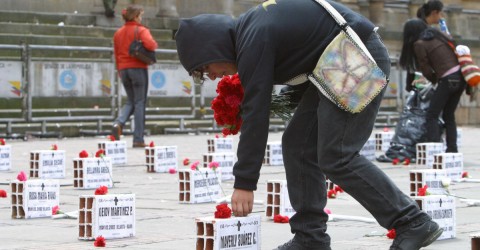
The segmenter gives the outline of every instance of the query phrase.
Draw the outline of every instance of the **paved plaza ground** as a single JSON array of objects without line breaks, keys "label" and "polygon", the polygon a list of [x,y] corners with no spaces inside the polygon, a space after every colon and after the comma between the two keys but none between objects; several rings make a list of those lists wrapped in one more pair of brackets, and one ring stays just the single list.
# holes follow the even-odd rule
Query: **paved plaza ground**
[{"label": "paved plaza ground", "polygon": [[[108,191],[112,194],[134,193],[136,197],[136,237],[114,240],[107,240],[107,248],[183,250],[195,249],[195,218],[213,216],[216,204],[183,204],[179,202],[179,194],[178,175],[166,173],[147,173],[145,165],[145,153],[143,149],[131,148],[132,136],[126,136],[121,139],[127,142],[127,153],[128,163],[124,166],[113,166],[114,187]],[[11,203],[10,196],[6,199],[0,199],[0,249],[94,249],[93,241],[78,240],[78,221],[73,219],[53,219],[49,218],[29,219],[11,219]],[[66,178],[61,180],[60,197],[60,208],[66,212],[78,210],[79,202],[79,195],[93,194],[94,190],[80,190],[73,187],[73,171],[72,160],[81,151],[96,152],[98,142],[105,141],[106,137],[88,137],[84,138],[40,139],[32,138],[27,141],[16,140],[6,141],[12,148],[12,170],[0,172],[0,189],[4,189],[10,194],[9,182],[22,170],[28,173],[30,151],[48,149],[53,143],[66,152]],[[383,235],[388,231],[375,223],[363,222],[356,220],[338,220],[328,222],[328,231],[332,239],[332,250],[374,249],[388,249],[392,241]],[[480,207],[470,206],[456,198],[456,238],[436,242],[426,248],[432,250],[471,249],[470,235],[480,232]],[[180,163],[184,158],[201,161],[203,154],[207,153],[207,139],[215,138],[213,134],[193,135],[157,135],[147,137],[146,142],[154,141],[156,146],[178,146],[179,168],[186,168]],[[480,128],[462,127],[462,138],[460,150],[464,155],[464,171],[468,171],[473,178],[480,179]],[[278,224],[265,217],[265,204],[256,204],[253,212],[262,215],[261,234],[261,249],[271,249],[287,241],[292,237],[288,224]],[[334,199],[329,199],[327,207],[335,214],[373,218],[362,206],[346,193],[341,193]],[[409,190],[409,170],[416,168],[414,164],[407,167],[385,163],[376,163],[407,194]],[[266,202],[266,180],[281,180],[285,179],[283,166],[263,166],[261,172],[261,177],[254,199]],[[449,190],[452,194],[464,198],[480,200],[480,183],[453,183]],[[226,194],[231,194],[234,181],[223,181],[222,186]],[[269,137],[269,141],[279,141],[283,132],[272,132]],[[237,135],[234,139],[235,147],[238,140]]]}]

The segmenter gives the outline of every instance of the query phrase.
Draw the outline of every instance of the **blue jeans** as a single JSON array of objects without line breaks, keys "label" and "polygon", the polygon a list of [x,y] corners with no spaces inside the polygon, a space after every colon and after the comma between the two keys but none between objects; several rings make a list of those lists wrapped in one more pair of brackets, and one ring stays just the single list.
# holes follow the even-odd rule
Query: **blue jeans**
[{"label": "blue jeans", "polygon": [[133,143],[144,143],[145,114],[146,101],[148,89],[148,70],[141,68],[131,68],[129,69],[120,70],[120,76],[127,95],[127,101],[121,109],[118,116],[114,122],[123,126],[133,113],[134,116],[134,122]]},{"label": "blue jeans", "polygon": [[426,116],[426,132],[427,140],[431,142],[441,142],[441,132],[438,125],[438,118],[442,112],[442,117],[445,124],[446,136],[446,143],[447,147],[446,152],[458,152],[457,143],[457,128],[455,118],[455,111],[460,100],[462,94],[465,89],[467,84],[463,77],[462,73],[459,71],[442,78],[440,78],[431,100]]},{"label": "blue jeans", "polygon": [[[282,139],[283,157],[286,173],[290,202],[297,213],[290,219],[290,226],[296,240],[313,249],[330,249],[330,238],[326,232],[328,216],[324,211],[327,202],[326,177],[339,186],[366,208],[382,226],[388,229],[402,227],[421,217],[426,220],[428,215],[421,211],[413,200],[402,192],[390,179],[385,173],[359,153],[371,134],[384,91],[371,102],[362,112],[354,114],[344,111],[339,108],[318,91],[311,83],[309,87],[305,92],[291,121],[285,131]],[[390,62],[387,50],[375,32],[365,44],[380,68],[389,76],[390,70]]]}]

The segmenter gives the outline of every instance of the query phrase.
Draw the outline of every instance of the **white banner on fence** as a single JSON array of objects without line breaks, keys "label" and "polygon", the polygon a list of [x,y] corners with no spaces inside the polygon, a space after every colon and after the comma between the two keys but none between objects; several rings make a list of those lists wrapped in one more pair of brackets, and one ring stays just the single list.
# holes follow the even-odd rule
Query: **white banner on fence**
[{"label": "white banner on fence", "polygon": [[193,97],[195,93],[194,89],[194,84],[192,78],[184,68],[180,64],[172,63],[171,64],[165,63],[157,63],[149,67],[149,83],[148,96],[152,96],[187,97]]},{"label": "white banner on fence", "polygon": [[5,98],[18,98],[22,97],[21,87],[22,71],[22,62],[18,61],[0,61],[0,97]]},{"label": "white banner on fence", "polygon": [[39,62],[31,62],[31,78],[33,86],[33,95],[37,97],[49,97],[53,96],[58,97],[92,97],[111,96],[114,92],[114,85],[112,85],[113,80],[110,78],[113,76],[112,72],[113,68],[111,63],[103,62]]}]

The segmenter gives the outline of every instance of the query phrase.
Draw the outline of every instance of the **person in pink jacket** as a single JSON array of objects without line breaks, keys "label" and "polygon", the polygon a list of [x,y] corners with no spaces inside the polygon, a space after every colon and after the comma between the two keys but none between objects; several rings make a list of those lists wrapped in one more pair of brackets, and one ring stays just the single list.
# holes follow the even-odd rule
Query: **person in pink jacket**
[{"label": "person in pink jacket", "polygon": [[134,41],[135,37],[143,43],[144,47],[148,50],[154,51],[158,47],[157,43],[153,38],[148,28],[141,24],[142,18],[144,11],[142,7],[138,5],[131,5],[121,12],[126,23],[115,32],[113,39],[114,45],[114,53],[117,70],[127,95],[127,101],[121,109],[118,116],[115,120],[113,125],[112,132],[113,136],[118,140],[122,132],[122,128],[133,113],[134,118],[133,147],[145,147],[144,135],[146,99],[148,90],[148,65],[145,63],[133,57],[129,53],[130,44]]}]

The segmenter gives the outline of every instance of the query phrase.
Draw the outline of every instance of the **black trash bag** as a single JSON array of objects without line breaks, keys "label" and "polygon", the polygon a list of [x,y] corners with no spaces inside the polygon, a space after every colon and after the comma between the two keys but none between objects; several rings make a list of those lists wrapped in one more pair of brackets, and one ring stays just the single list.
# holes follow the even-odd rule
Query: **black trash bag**
[{"label": "black trash bag", "polygon": [[382,162],[391,162],[396,158],[403,162],[407,157],[413,163],[416,157],[416,143],[426,142],[426,130],[425,126],[426,122],[426,113],[429,106],[430,100],[433,94],[433,87],[431,84],[421,89],[414,88],[407,97],[406,104],[400,116],[398,123],[396,127],[394,136],[390,144],[390,148],[386,151],[384,155],[377,157],[377,161]]}]

